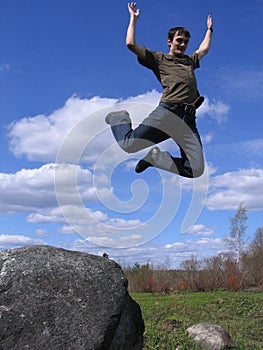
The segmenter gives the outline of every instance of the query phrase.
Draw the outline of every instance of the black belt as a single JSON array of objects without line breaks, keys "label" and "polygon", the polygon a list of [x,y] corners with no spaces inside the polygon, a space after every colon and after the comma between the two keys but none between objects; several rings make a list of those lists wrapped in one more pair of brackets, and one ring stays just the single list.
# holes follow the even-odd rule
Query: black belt
[{"label": "black belt", "polygon": [[192,117],[194,117],[196,113],[196,109],[191,105],[180,103],[162,102],[160,102],[160,106],[165,108],[169,110],[174,113],[177,113],[184,112],[191,116]]},{"label": "black belt", "polygon": [[196,110],[194,106],[186,104],[180,104],[179,103],[178,108],[180,108],[185,112],[192,117],[194,117],[196,114]]},{"label": "black belt", "polygon": [[159,102],[161,103],[159,105],[175,113],[179,111],[182,111],[193,117],[196,115],[196,109],[203,103],[204,99],[204,97],[203,96],[199,96],[196,101],[194,101],[193,105],[182,103],[163,102]]}]

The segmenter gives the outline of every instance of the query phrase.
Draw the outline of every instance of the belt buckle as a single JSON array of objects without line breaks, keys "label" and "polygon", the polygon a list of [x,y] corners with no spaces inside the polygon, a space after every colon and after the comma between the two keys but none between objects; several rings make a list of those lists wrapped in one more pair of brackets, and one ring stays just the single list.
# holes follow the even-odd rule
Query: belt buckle
[{"label": "belt buckle", "polygon": [[195,108],[193,106],[189,105],[186,104],[184,108],[185,112],[187,112],[190,116],[194,117],[192,116],[195,116]]}]

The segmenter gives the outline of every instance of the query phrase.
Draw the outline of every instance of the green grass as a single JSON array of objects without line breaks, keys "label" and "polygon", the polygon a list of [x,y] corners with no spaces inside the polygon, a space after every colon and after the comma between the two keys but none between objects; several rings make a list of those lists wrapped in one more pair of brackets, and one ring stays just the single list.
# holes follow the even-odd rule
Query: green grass
[{"label": "green grass", "polygon": [[221,326],[227,330],[237,345],[235,349],[242,350],[263,350],[263,293],[231,292],[223,291],[221,292],[196,292],[181,294],[173,294],[162,296],[157,294],[145,293],[131,293],[132,298],[140,305],[145,325],[145,341],[144,349],[165,350],[200,350],[204,348],[196,345],[187,337],[186,330],[189,326],[202,322],[209,322]]}]

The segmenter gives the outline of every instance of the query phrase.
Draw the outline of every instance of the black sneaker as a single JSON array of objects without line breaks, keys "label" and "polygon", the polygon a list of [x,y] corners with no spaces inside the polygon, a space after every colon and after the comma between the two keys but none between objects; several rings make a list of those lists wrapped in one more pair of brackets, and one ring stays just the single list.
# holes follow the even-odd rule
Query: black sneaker
[{"label": "black sneaker", "polygon": [[135,171],[138,173],[140,173],[147,169],[148,167],[152,167],[152,164],[147,161],[146,161],[143,159],[141,159],[137,164],[135,168]]},{"label": "black sneaker", "polygon": [[140,173],[144,171],[149,167],[152,167],[154,162],[154,158],[157,157],[160,152],[160,149],[157,147],[153,147],[146,156],[138,162],[135,168],[135,171],[138,173]]},{"label": "black sneaker", "polygon": [[105,118],[105,122],[110,125],[111,125],[111,118],[115,116],[126,115],[128,118],[129,116],[129,115],[128,111],[124,110],[120,110],[122,111],[110,112]]}]

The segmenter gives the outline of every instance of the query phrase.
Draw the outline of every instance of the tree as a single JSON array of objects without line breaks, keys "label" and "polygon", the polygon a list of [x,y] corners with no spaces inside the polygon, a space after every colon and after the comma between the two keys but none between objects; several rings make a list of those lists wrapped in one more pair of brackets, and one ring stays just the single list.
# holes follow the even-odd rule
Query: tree
[{"label": "tree", "polygon": [[201,261],[197,259],[196,255],[192,255],[190,259],[184,260],[180,265],[180,267],[184,270],[184,274],[183,278],[189,289],[196,290],[200,290],[203,288],[200,284],[200,279]]},{"label": "tree", "polygon": [[152,266],[148,263],[141,265],[140,264],[136,262],[133,266],[132,268],[127,268],[125,272],[126,275],[129,281],[129,290],[131,291],[142,292],[153,292],[155,287],[154,271]]},{"label": "tree", "polygon": [[259,227],[255,232],[254,237],[250,244],[249,249],[252,253],[255,253],[261,255],[263,258],[263,227]]},{"label": "tree", "polygon": [[261,284],[262,288],[263,286],[263,227],[259,227],[255,232],[254,237],[251,242],[249,246],[248,254],[250,273],[251,275],[254,279],[254,283],[257,285]]},{"label": "tree", "polygon": [[246,227],[247,217],[247,211],[243,203],[241,203],[238,208],[236,213],[230,220],[230,237],[226,238],[226,241],[230,249],[234,251],[236,253],[238,266],[239,265],[240,267],[241,257],[241,256],[245,242],[245,239],[244,239],[246,231],[247,225]]},{"label": "tree", "polygon": [[204,261],[204,283],[206,287],[205,289],[208,290],[215,290],[221,287],[225,287],[226,283],[225,262],[227,257],[223,254],[219,254],[218,256],[214,256],[206,258]]}]

